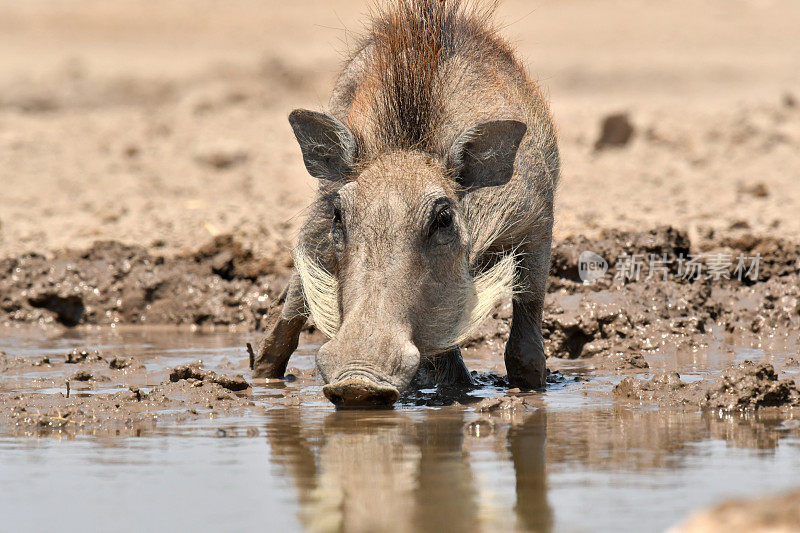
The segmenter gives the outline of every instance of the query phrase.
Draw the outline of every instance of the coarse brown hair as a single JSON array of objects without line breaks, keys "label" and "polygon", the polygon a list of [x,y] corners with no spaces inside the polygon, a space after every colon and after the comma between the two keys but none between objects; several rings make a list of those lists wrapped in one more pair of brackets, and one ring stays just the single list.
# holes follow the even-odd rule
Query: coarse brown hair
[{"label": "coarse brown hair", "polygon": [[[444,117],[444,100],[452,83],[446,83],[445,78],[459,75],[454,71],[460,61],[450,61],[459,58],[470,64],[488,58],[518,68],[512,49],[499,36],[492,18],[498,1],[480,2],[465,0],[388,0],[373,8],[367,23],[368,29],[348,61],[361,58],[364,77],[359,85],[350,87],[349,99],[351,104],[348,125],[357,138],[362,160],[393,149],[414,149],[440,156],[446,147],[440,145],[442,139],[437,135]],[[366,118],[370,123],[359,126],[358,121]]]}]

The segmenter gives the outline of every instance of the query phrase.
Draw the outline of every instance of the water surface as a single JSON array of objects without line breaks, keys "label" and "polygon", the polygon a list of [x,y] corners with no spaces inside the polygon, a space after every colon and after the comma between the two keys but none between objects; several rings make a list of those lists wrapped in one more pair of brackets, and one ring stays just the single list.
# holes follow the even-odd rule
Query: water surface
[{"label": "water surface", "polygon": [[[621,377],[598,374],[578,363],[566,363],[561,368],[567,379],[527,398],[534,408],[493,416],[477,413],[472,406],[429,407],[403,404],[391,411],[339,411],[318,399],[292,406],[274,400],[283,388],[307,387],[310,399],[318,397],[319,383],[288,382],[254,387],[252,410],[233,416],[202,417],[183,423],[162,422],[136,436],[21,437],[0,428],[1,530],[47,531],[207,529],[285,531],[505,531],[660,531],[676,523],[692,511],[725,498],[779,492],[800,485],[800,420],[763,414],[736,415],[616,404],[608,391]],[[244,335],[232,333],[202,334],[179,330],[98,330],[43,337],[40,333],[7,331],[0,344],[9,357],[64,353],[75,346],[132,353],[149,367],[170,366],[201,358],[209,367],[242,368]],[[716,371],[734,355],[709,358],[717,367],[698,366],[696,356],[674,359],[687,379],[700,379]],[[294,368],[312,368],[314,347],[306,345],[292,361]],[[474,393],[475,398],[506,393],[488,386]],[[495,362],[466,361],[471,370],[490,368]],[[741,351],[751,359],[765,356],[761,351]]]}]

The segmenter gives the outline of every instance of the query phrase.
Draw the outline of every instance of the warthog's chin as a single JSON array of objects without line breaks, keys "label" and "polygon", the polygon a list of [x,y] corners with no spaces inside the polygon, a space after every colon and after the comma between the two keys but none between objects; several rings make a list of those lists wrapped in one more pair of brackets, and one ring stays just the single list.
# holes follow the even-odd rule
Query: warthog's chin
[{"label": "warthog's chin", "polygon": [[[514,254],[508,254],[489,268],[475,276],[462,301],[455,303],[460,307],[462,319],[449,337],[440,340],[442,350],[458,345],[467,340],[490,314],[499,302],[513,295],[516,284]],[[317,328],[329,338],[333,338],[339,329],[341,321],[338,302],[338,280],[308,255],[299,245],[294,253],[295,267],[301,279],[308,310]]]}]

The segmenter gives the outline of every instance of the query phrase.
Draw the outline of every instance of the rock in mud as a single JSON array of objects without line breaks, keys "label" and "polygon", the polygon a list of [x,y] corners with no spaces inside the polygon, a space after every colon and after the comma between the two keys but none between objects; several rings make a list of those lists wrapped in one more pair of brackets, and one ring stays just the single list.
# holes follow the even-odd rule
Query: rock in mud
[{"label": "rock in mud", "polygon": [[209,382],[217,384],[226,389],[233,391],[240,391],[248,389],[250,386],[243,376],[239,374],[230,377],[218,374],[213,371],[203,369],[197,362],[192,364],[177,366],[169,374],[170,381],[175,382],[192,379],[204,382]]},{"label": "rock in mud", "polygon": [[634,133],[634,129],[627,114],[628,113],[616,113],[604,117],[602,121],[600,134],[594,145],[595,150],[600,150],[609,147],[621,147],[627,145]]}]

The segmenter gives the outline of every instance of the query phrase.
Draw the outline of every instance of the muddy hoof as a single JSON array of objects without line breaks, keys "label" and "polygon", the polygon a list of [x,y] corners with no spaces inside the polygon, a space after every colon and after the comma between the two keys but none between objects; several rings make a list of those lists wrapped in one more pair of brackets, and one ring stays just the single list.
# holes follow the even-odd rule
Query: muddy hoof
[{"label": "muddy hoof", "polygon": [[378,384],[361,379],[350,378],[324,386],[322,391],[328,399],[338,407],[389,407],[399,398],[399,391],[391,386]]}]

